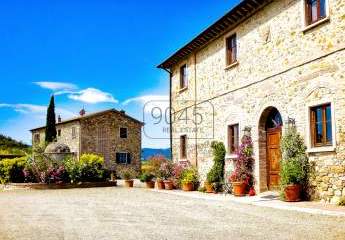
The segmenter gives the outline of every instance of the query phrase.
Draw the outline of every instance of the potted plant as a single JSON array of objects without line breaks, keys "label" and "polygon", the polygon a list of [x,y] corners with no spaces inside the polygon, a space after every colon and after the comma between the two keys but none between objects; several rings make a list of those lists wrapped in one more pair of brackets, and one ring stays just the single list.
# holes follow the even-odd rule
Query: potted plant
[{"label": "potted plant", "polygon": [[164,175],[160,169],[162,164],[168,161],[164,156],[160,155],[157,155],[150,158],[147,164],[151,170],[153,174],[156,178],[156,185],[157,189],[161,190],[164,189],[164,183],[163,179]]},{"label": "potted plant", "polygon": [[246,194],[246,190],[247,184],[246,179],[247,177],[245,173],[241,173],[239,169],[237,169],[231,174],[230,179],[233,189],[233,194],[236,196],[243,196]]},{"label": "potted plant", "polygon": [[150,189],[154,188],[154,181],[152,181],[154,177],[152,174],[148,173],[143,173],[140,177],[140,181],[143,182],[147,183],[146,184],[147,189],[148,188],[152,188]]},{"label": "potted plant", "polygon": [[171,178],[173,174],[173,168],[174,166],[172,162],[170,161],[165,161],[167,162],[163,162],[160,168],[160,174],[164,180],[164,188],[167,190],[172,190],[173,188],[173,180],[172,182]]},{"label": "potted plant", "polygon": [[181,183],[183,192],[184,191],[193,191],[196,186],[197,186],[198,182],[198,174],[196,169],[192,167],[188,168],[186,168],[183,172],[181,178]]},{"label": "potted plant", "polygon": [[254,160],[252,156],[253,154],[253,146],[252,139],[250,135],[250,127],[245,127],[245,133],[241,140],[241,144],[237,153],[237,157],[234,170],[231,175],[229,180],[232,182],[234,196],[244,196],[248,187],[250,189],[254,185],[253,180],[253,172]]},{"label": "potted plant", "polygon": [[184,170],[184,169],[189,167],[183,164],[178,163],[173,165],[172,177],[171,179],[173,183],[173,187],[176,189],[181,188],[181,177]]},{"label": "potted plant", "polygon": [[221,185],[224,181],[224,172],[225,158],[226,150],[224,145],[222,142],[218,142],[214,141],[213,143],[212,141],[211,147],[213,150],[214,160],[214,164],[212,168],[207,175],[207,179],[204,183],[204,187],[205,187],[207,193],[213,193],[216,189],[218,192],[219,188],[215,189],[214,186],[217,185],[217,186]]},{"label": "potted plant", "polygon": [[301,192],[303,187],[307,185],[308,175],[308,166],[309,168],[308,159],[305,151],[306,147],[302,138],[297,132],[296,127],[290,126],[287,130],[281,141],[281,149],[282,155],[280,175],[280,182],[282,194],[285,201],[292,202],[301,201]]},{"label": "potted plant", "polygon": [[134,180],[133,179],[137,176],[137,172],[133,167],[127,166],[121,166],[117,168],[118,172],[118,173],[121,178],[124,179],[125,186],[129,188],[132,188],[134,184]]}]

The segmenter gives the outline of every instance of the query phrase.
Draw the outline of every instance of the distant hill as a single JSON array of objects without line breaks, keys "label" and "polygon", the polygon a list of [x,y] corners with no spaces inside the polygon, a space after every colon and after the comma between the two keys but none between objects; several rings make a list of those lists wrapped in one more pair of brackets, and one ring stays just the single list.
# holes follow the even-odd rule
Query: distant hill
[{"label": "distant hill", "polygon": [[167,159],[171,159],[171,155],[170,148],[157,149],[151,148],[143,148],[142,151],[142,160],[145,161],[149,159],[151,157],[157,155],[162,155],[166,157]]},{"label": "distant hill", "polygon": [[19,141],[15,140],[10,137],[0,134],[0,154],[23,154],[21,153],[30,151],[31,147],[30,146]]}]

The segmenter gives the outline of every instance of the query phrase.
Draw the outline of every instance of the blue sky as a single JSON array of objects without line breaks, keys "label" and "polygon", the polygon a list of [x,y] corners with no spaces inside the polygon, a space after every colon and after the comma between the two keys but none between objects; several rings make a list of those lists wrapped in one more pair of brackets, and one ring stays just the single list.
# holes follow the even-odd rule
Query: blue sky
[{"label": "blue sky", "polygon": [[[73,116],[84,106],[87,112],[91,112],[110,108],[125,109],[127,113],[143,121],[143,105],[145,101],[161,99],[166,101],[168,94],[168,75],[163,71],[156,68],[159,63],[228,11],[237,1],[230,0],[204,1],[192,0],[188,1],[140,0],[117,1],[113,0],[79,0],[70,1],[66,0],[34,1],[5,0],[0,2],[0,79],[1,83],[0,106],[0,133],[30,143],[31,137],[29,129],[45,124],[45,109],[51,94],[56,93],[57,114],[61,114],[63,119]],[[168,147],[169,140],[152,139],[143,136],[143,147]],[[162,125],[155,127],[151,124],[146,131],[155,136],[168,137],[161,130]],[[165,107],[164,102],[160,106]]]}]

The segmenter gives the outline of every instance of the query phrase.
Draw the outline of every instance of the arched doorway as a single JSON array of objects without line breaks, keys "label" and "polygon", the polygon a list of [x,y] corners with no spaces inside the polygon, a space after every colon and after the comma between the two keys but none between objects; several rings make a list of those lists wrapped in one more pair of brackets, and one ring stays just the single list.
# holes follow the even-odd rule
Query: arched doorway
[{"label": "arched doorway", "polygon": [[259,141],[260,163],[260,168],[261,188],[269,190],[277,190],[279,187],[279,182],[280,162],[281,158],[280,143],[282,132],[282,128],[283,124],[281,115],[278,110],[274,107],[267,107],[263,112],[260,118],[259,125]]}]

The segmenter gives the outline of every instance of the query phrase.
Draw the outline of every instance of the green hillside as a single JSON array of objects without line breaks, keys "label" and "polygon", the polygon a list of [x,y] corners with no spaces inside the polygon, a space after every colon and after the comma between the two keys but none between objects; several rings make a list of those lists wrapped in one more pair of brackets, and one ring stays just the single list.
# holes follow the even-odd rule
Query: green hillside
[{"label": "green hillside", "polygon": [[10,137],[5,136],[1,134],[0,135],[0,155],[13,154],[17,155],[18,154],[23,154],[31,151],[31,147],[28,145],[21,142],[15,140]]}]

